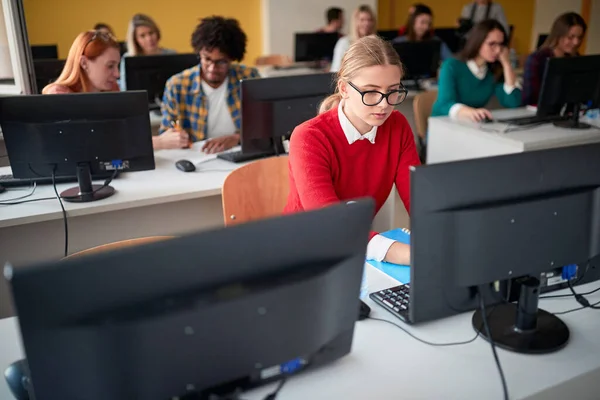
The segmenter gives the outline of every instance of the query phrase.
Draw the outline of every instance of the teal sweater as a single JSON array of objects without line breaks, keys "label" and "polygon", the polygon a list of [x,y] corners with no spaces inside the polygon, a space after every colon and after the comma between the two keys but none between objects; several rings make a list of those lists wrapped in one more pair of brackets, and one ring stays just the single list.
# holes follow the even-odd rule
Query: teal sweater
[{"label": "teal sweater", "polygon": [[504,91],[503,84],[496,82],[490,69],[485,78],[481,80],[474,76],[465,62],[453,58],[444,61],[441,68],[438,79],[438,96],[436,102],[434,103],[431,116],[448,116],[451,107],[458,102],[474,108],[484,108],[494,94],[497,96],[501,105],[508,108],[515,108],[521,106],[521,89],[515,88],[509,95]]}]

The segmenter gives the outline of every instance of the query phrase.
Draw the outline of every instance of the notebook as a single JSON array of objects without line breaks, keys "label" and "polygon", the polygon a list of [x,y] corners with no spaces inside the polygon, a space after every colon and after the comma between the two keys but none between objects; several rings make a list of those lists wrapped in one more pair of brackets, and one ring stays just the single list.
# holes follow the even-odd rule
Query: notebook
[{"label": "notebook", "polygon": [[[410,279],[410,267],[406,265],[401,265],[371,260],[367,260],[369,264],[402,283],[409,283]],[[405,244],[410,244],[410,230],[402,228],[380,233],[383,236]]]}]

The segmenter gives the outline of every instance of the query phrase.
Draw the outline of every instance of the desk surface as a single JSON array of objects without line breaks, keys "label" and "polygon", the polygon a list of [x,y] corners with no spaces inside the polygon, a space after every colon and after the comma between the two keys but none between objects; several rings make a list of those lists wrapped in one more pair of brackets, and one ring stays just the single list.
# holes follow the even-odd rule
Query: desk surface
[{"label": "desk surface", "polygon": [[[396,327],[383,322],[366,320],[356,324],[352,354],[332,364],[299,375],[288,380],[281,392],[281,398],[286,400],[325,399],[390,399],[394,398],[417,399],[502,399],[501,384],[489,344],[481,338],[467,345],[448,347],[432,347],[416,341]],[[591,373],[600,377],[600,321],[595,310],[583,310],[561,316],[571,331],[571,341],[565,349],[550,355],[520,355],[497,349],[507,381],[511,399],[531,398],[550,388],[562,385]],[[471,325],[471,312],[431,323],[409,327],[367,299],[373,311],[371,316],[397,322],[420,338],[435,342],[467,341],[475,335]],[[0,370],[22,355],[16,318],[0,319]],[[368,265],[367,270],[370,292],[396,285],[397,282]],[[540,306],[550,311],[558,312],[578,307],[572,298],[556,300],[540,300]],[[598,393],[598,379],[590,387],[576,387],[577,399],[598,398],[584,393]],[[248,392],[244,397],[250,400],[261,399],[274,388],[274,384]],[[0,399],[10,399],[4,380],[0,379]],[[581,292],[596,288],[600,283],[592,283],[580,288]],[[600,293],[589,297],[590,301],[600,301]]]},{"label": "desk surface", "polygon": [[[78,216],[171,202],[220,195],[223,182],[228,173],[240,165],[217,159],[198,164],[196,171],[186,174],[175,167],[176,160],[187,159],[195,163],[215,157],[205,155],[198,150],[197,143],[192,149],[174,150],[163,150],[155,152],[156,170],[127,173],[122,174],[110,184],[116,189],[116,194],[104,200],[87,203],[73,203],[63,202],[66,210],[70,216]],[[61,209],[56,199],[9,206],[0,206],[0,228],[62,218]],[[55,196],[52,185],[40,185],[29,199],[51,197]],[[27,194],[27,188],[18,188],[26,190],[8,190],[0,195],[0,201],[5,201]],[[70,187],[76,186],[76,182],[56,185],[59,192]],[[10,167],[1,167],[0,174],[10,174]]]}]

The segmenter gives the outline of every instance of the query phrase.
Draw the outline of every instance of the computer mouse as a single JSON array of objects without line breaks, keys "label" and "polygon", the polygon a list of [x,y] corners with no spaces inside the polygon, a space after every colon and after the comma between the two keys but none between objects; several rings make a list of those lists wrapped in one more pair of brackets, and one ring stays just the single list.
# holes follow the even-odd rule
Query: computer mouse
[{"label": "computer mouse", "polygon": [[488,117],[487,117],[480,122],[485,123],[493,123],[494,121],[494,120]]},{"label": "computer mouse", "polygon": [[5,370],[4,374],[9,388],[14,397],[18,400],[29,400],[30,398],[29,392],[31,385],[30,386],[29,372],[26,360],[22,359],[13,363]]},{"label": "computer mouse", "polygon": [[188,160],[183,159],[178,161],[175,164],[177,168],[178,169],[184,172],[192,172],[196,170],[195,166],[192,162]]},{"label": "computer mouse", "polygon": [[371,310],[371,308],[365,303],[361,300],[360,301],[359,313],[358,320],[360,321],[365,319],[369,317]]}]

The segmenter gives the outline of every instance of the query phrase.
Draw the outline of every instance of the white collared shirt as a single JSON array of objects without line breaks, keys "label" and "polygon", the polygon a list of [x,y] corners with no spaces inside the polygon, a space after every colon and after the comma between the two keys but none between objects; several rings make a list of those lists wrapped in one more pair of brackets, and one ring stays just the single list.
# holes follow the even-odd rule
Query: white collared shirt
[{"label": "white collared shirt", "polygon": [[[469,60],[465,63],[470,71],[477,79],[482,80],[486,77],[488,70],[487,64],[483,64],[482,66],[478,66],[474,60]],[[449,113],[450,118],[457,119],[459,110],[465,105],[461,103],[456,103],[450,108]],[[518,83],[514,86],[509,85],[504,82],[503,88],[506,94],[511,94],[515,88],[519,87],[520,88]]]},{"label": "white collared shirt", "polygon": [[[338,107],[338,116],[342,130],[344,133],[350,145],[359,140],[368,140],[371,144],[375,143],[378,126],[373,126],[371,130],[363,135],[352,124],[343,111],[343,100]],[[370,259],[378,261],[383,261],[390,247],[395,241],[378,234],[373,237],[369,242],[367,248],[367,259]]]}]

